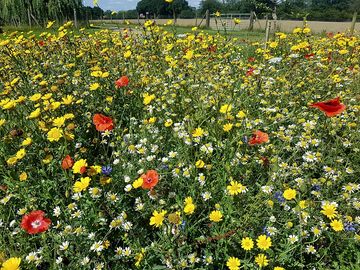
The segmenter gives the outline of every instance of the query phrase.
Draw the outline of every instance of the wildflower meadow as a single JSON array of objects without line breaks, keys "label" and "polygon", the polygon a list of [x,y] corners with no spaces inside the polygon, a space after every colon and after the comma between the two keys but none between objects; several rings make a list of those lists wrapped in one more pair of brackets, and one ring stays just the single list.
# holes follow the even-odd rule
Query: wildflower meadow
[{"label": "wildflower meadow", "polygon": [[360,102],[360,38],[344,34],[313,35],[308,27],[294,29],[293,33],[276,33],[267,44],[242,40],[233,36],[207,33],[195,27],[186,34],[177,34],[148,20],[142,29],[117,31],[103,30],[89,33],[86,29],[76,30],[70,21],[57,29],[51,22],[40,36],[33,33],[7,32],[0,36],[0,262],[1,270],[32,269],[234,269],[360,269],[360,145],[359,118]]}]

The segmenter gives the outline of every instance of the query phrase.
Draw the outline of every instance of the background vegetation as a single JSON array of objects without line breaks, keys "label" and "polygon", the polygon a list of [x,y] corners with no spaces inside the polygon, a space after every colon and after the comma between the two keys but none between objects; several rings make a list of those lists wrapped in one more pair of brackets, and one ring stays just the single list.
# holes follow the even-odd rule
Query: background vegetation
[{"label": "background vegetation", "polygon": [[189,3],[185,0],[175,0],[170,4],[162,0],[143,0],[139,1],[135,10],[120,11],[102,10],[99,6],[91,7],[84,7],[81,0],[0,0],[0,24],[6,24],[19,25],[28,24],[30,19],[33,25],[43,25],[49,20],[55,20],[61,23],[70,20],[74,20],[74,9],[78,20],[115,19],[134,19],[139,17],[158,18],[173,18],[173,11],[177,17],[184,18],[195,18],[195,16],[202,17],[207,9],[212,13],[219,11],[223,13],[248,13],[254,10],[259,18],[263,17],[267,14],[276,14],[278,19],[297,19],[301,20],[306,16],[308,20],[341,21],[350,21],[355,12],[359,12],[360,6],[360,0],[221,0],[202,0],[198,9],[189,6]]}]

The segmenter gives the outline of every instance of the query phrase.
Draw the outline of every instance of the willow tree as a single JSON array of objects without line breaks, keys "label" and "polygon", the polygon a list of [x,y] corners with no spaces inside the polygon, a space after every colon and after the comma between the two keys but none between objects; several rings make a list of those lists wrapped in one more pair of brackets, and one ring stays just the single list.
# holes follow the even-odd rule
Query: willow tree
[{"label": "willow tree", "polygon": [[82,8],[82,0],[0,0],[0,18],[6,23],[14,24],[16,25],[34,22],[40,25],[44,25],[48,20],[56,20],[62,22],[68,20],[73,19],[74,15],[74,9],[78,11]]}]

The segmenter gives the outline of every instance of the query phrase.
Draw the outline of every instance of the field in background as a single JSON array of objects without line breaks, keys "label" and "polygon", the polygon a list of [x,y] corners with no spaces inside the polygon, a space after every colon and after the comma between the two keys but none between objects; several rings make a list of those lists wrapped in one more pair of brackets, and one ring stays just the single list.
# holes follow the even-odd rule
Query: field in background
[{"label": "field in background", "polygon": [[[346,32],[350,28],[351,22],[330,22],[312,21],[308,21],[308,25],[314,33],[331,32],[335,33],[340,32]],[[291,32],[295,27],[303,27],[303,21],[279,20],[277,22],[277,31],[287,32]],[[189,27],[198,25],[201,23],[201,19],[177,19],[176,26],[185,26]],[[229,20],[223,20],[227,24],[228,28],[233,28],[236,30],[246,30],[249,25],[249,20],[242,20],[239,25],[235,26],[232,20],[228,19]],[[265,30],[266,20],[257,20],[254,24],[254,30]],[[100,24],[98,23],[109,23],[107,22],[116,23],[122,23],[123,20],[95,20],[90,23]],[[132,20],[127,20],[135,25],[139,23],[143,24],[145,22],[144,18],[139,20],[136,19]],[[161,25],[165,24],[169,20],[165,19],[155,19],[157,24]],[[214,18],[211,18],[210,25],[211,28],[216,30],[217,26]],[[355,27],[355,31],[360,31],[360,23],[357,23]],[[205,20],[203,20],[201,26],[205,26]],[[220,22],[218,22],[219,26],[217,27],[222,28]]]}]

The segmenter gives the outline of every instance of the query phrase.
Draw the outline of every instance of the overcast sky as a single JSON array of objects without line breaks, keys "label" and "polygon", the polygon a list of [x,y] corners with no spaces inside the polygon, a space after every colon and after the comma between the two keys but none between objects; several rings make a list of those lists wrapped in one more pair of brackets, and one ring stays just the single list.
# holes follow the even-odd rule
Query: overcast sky
[{"label": "overcast sky", "polygon": [[[110,10],[114,11],[125,10],[135,9],[137,4],[140,0],[98,0],[98,5],[104,10]],[[190,6],[197,7],[198,7],[200,0],[187,0]],[[93,7],[93,0],[83,0],[84,5]]]}]

